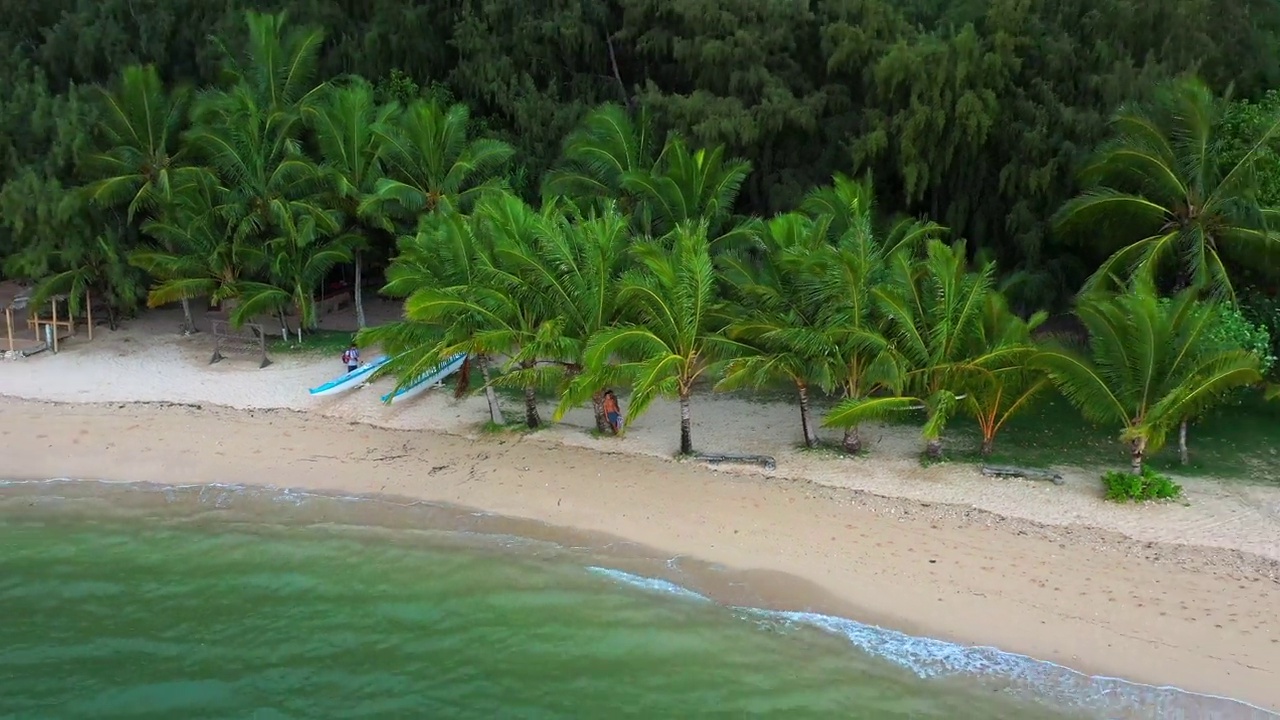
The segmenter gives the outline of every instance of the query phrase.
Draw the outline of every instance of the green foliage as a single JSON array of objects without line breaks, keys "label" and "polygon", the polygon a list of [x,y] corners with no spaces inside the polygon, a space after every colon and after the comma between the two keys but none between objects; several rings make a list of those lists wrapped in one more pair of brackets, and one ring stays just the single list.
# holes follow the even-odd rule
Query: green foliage
[{"label": "green foliage", "polygon": [[1226,304],[1217,306],[1215,321],[1208,334],[1209,339],[1225,348],[1240,349],[1253,354],[1259,358],[1259,371],[1265,375],[1274,368],[1276,359],[1272,337],[1267,327],[1247,319],[1240,309]]},{"label": "green foliage", "polygon": [[[1252,324],[1256,329],[1251,335],[1255,338],[1265,331],[1271,340],[1271,346],[1268,353],[1263,353],[1275,358],[1280,358],[1280,297],[1266,294],[1255,288],[1243,298],[1240,305],[1240,310],[1246,321]],[[1278,369],[1273,360],[1272,371]]]},{"label": "green foliage", "polygon": [[1246,140],[1250,147],[1231,163],[1220,149],[1226,133],[1219,101],[1199,80],[1182,80],[1161,89],[1154,104],[1126,105],[1113,117],[1113,137],[1102,145],[1080,173],[1089,190],[1063,206],[1054,218],[1059,230],[1099,240],[1111,255],[1092,277],[1086,289],[1111,287],[1141,272],[1179,290],[1192,284],[1232,297],[1231,267],[1254,265],[1264,267],[1280,258],[1280,234],[1275,225],[1276,212],[1258,203],[1257,157],[1280,131],[1280,115]]},{"label": "green foliage", "polygon": [[1261,381],[1258,356],[1238,348],[1226,348],[1210,337],[1219,315],[1215,305],[1198,301],[1194,290],[1185,290],[1168,303],[1160,303],[1148,281],[1137,280],[1123,294],[1091,294],[1082,298],[1075,312],[1088,330],[1089,346],[1086,353],[1062,346],[1041,351],[1031,359],[1033,365],[1045,371],[1062,393],[1090,422],[1121,427],[1120,439],[1130,445],[1132,470],[1140,473],[1146,455],[1159,449],[1171,430],[1220,403],[1228,391]]},{"label": "green foliage", "polygon": [[1175,499],[1181,496],[1183,491],[1182,487],[1168,477],[1147,466],[1140,474],[1121,471],[1110,471],[1102,475],[1101,479],[1104,486],[1106,499],[1115,502],[1137,502]]}]

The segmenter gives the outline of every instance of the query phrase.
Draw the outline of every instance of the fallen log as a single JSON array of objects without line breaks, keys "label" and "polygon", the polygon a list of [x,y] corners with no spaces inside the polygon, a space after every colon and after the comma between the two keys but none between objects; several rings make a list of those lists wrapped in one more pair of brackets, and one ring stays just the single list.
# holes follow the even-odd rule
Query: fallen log
[{"label": "fallen log", "polygon": [[1035,480],[1047,480],[1052,482],[1056,485],[1061,485],[1065,483],[1061,474],[1047,469],[1025,468],[1010,466],[990,466],[984,465],[981,470],[982,474],[989,477],[1014,477]]},{"label": "fallen log", "polygon": [[772,456],[762,455],[738,454],[708,453],[693,454],[693,459],[713,464],[727,463],[756,465],[769,470],[776,470],[776,462]]}]

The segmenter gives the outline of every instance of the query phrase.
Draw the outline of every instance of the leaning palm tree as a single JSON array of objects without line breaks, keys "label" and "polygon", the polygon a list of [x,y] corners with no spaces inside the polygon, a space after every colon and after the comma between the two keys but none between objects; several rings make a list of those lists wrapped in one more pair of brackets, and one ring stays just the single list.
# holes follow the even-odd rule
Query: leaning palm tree
[{"label": "leaning palm tree", "polygon": [[378,346],[392,358],[373,372],[373,378],[391,376],[396,378],[398,390],[409,386],[450,357],[460,353],[468,355],[467,363],[459,375],[458,397],[467,391],[472,363],[481,370],[492,424],[500,426],[505,423],[490,376],[490,358],[505,348],[494,345],[487,331],[493,327],[491,319],[474,304],[463,311],[461,307],[481,284],[481,256],[488,253],[487,240],[476,217],[459,213],[423,215],[417,233],[399,238],[398,254],[387,270],[387,283],[381,291],[385,296],[404,299],[404,319],[359,331],[356,341],[363,347]]},{"label": "leaning palm tree", "polygon": [[304,118],[314,132],[321,162],[320,171],[325,185],[328,204],[340,213],[341,232],[353,238],[354,282],[353,296],[358,328],[366,326],[363,302],[362,283],[363,251],[368,248],[370,235],[386,223],[380,218],[361,217],[360,210],[374,193],[376,184],[383,176],[378,154],[379,147],[373,130],[383,112],[376,103],[372,86],[362,78],[355,77],[329,84],[316,100],[303,108]]},{"label": "leaning palm tree", "polygon": [[[465,105],[457,104],[446,108],[433,100],[416,100],[404,108],[395,107],[383,114],[373,130],[378,148],[378,158],[389,175],[376,182],[374,193],[361,204],[361,212],[373,217],[398,217],[413,223],[419,216],[440,209],[467,212],[478,198],[488,191],[501,186],[498,173],[514,154],[514,149],[506,143],[491,139],[475,139],[468,136],[469,112]],[[388,218],[383,225],[389,229],[393,226]]]},{"label": "leaning palm tree", "polygon": [[[580,395],[600,387],[600,378],[615,373],[632,380],[632,392],[627,423],[632,421],[660,396],[677,397],[681,411],[680,453],[693,453],[690,402],[694,383],[726,355],[731,345],[722,337],[723,322],[715,307],[716,276],[710,253],[707,222],[681,224],[663,238],[636,245],[633,251],[639,267],[623,274],[616,301],[626,308],[625,322],[594,337],[586,350],[587,373],[575,379],[573,392]],[[622,359],[616,369],[608,367],[615,356]]]},{"label": "leaning palm tree", "polygon": [[1059,231],[1092,236],[1117,249],[1090,279],[1086,289],[1105,289],[1139,271],[1170,279],[1175,290],[1195,284],[1209,288],[1213,294],[1234,297],[1228,264],[1275,263],[1280,257],[1280,236],[1276,223],[1280,214],[1259,205],[1254,164],[1280,129],[1280,119],[1271,125],[1235,163],[1226,163],[1222,148],[1223,117],[1219,102],[1202,82],[1188,78],[1163,88],[1152,106],[1125,105],[1113,119],[1114,136],[1101,147],[1080,175],[1091,190],[1062,206],[1053,221]]},{"label": "leaning palm tree", "polygon": [[181,136],[186,120],[189,93],[183,85],[167,91],[155,67],[132,65],[121,71],[118,87],[112,90],[101,89],[102,121],[98,129],[103,150],[90,156],[87,166],[96,179],[84,189],[92,202],[111,208],[127,205],[127,217],[130,222],[140,213],[151,214],[159,203],[169,201],[173,196],[175,187],[181,187],[196,170],[182,162]]},{"label": "leaning palm tree", "polygon": [[762,237],[759,259],[749,252],[731,252],[719,258],[730,301],[725,308],[728,336],[741,344],[740,354],[727,363],[723,379],[716,386],[720,391],[744,387],[758,388],[782,380],[796,388],[800,410],[802,435],[806,448],[818,445],[817,428],[812,418],[811,391],[831,391],[843,369],[838,360],[840,353],[832,326],[823,321],[827,315],[821,280],[821,266],[812,262],[827,246],[829,218],[815,220],[798,213],[787,213],[768,222]]},{"label": "leaning palm tree", "polygon": [[1136,278],[1124,294],[1094,292],[1081,298],[1076,313],[1089,332],[1088,349],[1056,348],[1043,351],[1030,359],[1033,365],[1045,371],[1064,396],[1092,422],[1121,426],[1120,439],[1129,445],[1131,472],[1141,475],[1146,458],[1162,446],[1167,435],[1187,417],[1195,417],[1222,400],[1227,391],[1261,381],[1258,356],[1240,349],[1227,349],[1210,337],[1217,310],[1211,303],[1197,302],[1195,288],[1184,289],[1168,303],[1161,303],[1149,278]]},{"label": "leaning palm tree", "polygon": [[972,272],[969,268],[963,241],[950,246],[936,240],[928,242],[926,259],[922,262],[906,252],[898,252],[889,262],[889,275],[872,293],[878,310],[886,319],[885,336],[890,343],[868,372],[890,393],[879,397],[846,399],[832,410],[825,421],[828,426],[847,427],[874,420],[881,420],[905,411],[924,410],[926,419],[923,430],[927,457],[938,460],[942,455],[942,432],[964,398],[966,387],[976,373],[994,362],[993,357],[1012,350],[981,347],[983,312],[994,289],[994,265],[989,263]]}]

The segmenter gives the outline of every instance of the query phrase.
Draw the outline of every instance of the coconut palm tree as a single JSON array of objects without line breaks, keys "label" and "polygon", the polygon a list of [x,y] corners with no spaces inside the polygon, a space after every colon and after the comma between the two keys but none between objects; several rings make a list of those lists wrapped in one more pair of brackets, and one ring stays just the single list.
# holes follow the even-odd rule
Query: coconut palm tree
[{"label": "coconut palm tree", "polygon": [[189,93],[185,86],[178,85],[167,91],[154,66],[131,65],[122,70],[116,89],[99,89],[103,120],[98,129],[103,150],[90,156],[87,163],[88,170],[97,178],[84,189],[91,202],[113,209],[127,204],[127,218],[131,223],[138,214],[152,214],[159,204],[172,199],[175,187],[181,187],[197,169],[182,162],[181,134],[186,123]]},{"label": "coconut palm tree", "polygon": [[[840,369],[836,376],[836,383],[846,400],[863,400],[878,386],[877,369],[884,365],[880,360],[889,346],[884,318],[877,310],[873,289],[890,280],[888,259],[902,253],[914,256],[927,241],[941,236],[945,230],[933,222],[900,220],[884,226],[878,221],[873,187],[869,178],[861,182],[836,174],[831,185],[814,190],[802,204],[802,210],[811,217],[822,220],[828,231],[827,245],[813,255],[813,262],[818,275],[824,333],[835,345]],[[858,454],[863,448],[858,422],[844,426],[842,446],[847,453]]]},{"label": "coconut palm tree", "polygon": [[404,299],[404,315],[402,320],[358,331],[357,341],[362,347],[378,346],[392,358],[373,372],[372,378],[392,376],[397,380],[397,390],[407,387],[448,358],[461,352],[469,357],[460,376],[456,395],[461,396],[469,385],[471,364],[478,366],[482,374],[492,424],[500,426],[505,423],[490,376],[490,357],[504,349],[486,331],[492,327],[491,318],[475,303],[466,304],[476,288],[481,287],[483,271],[480,258],[489,252],[488,241],[476,217],[460,213],[438,213],[422,216],[417,233],[399,238],[398,254],[387,270],[387,283],[381,291],[386,296]]},{"label": "coconut palm tree", "polygon": [[722,280],[727,284],[729,303],[725,308],[727,336],[741,344],[740,353],[726,364],[724,377],[716,386],[720,391],[744,387],[758,388],[780,380],[793,384],[798,396],[804,445],[811,448],[818,445],[817,429],[811,415],[811,390],[831,391],[842,371],[838,344],[825,320],[828,316],[821,280],[822,266],[813,261],[827,248],[829,218],[812,219],[800,213],[787,213],[769,221],[761,238],[761,253],[733,252],[719,258]]},{"label": "coconut palm tree", "polygon": [[1195,284],[1207,287],[1214,294],[1234,297],[1228,264],[1274,264],[1280,257],[1280,236],[1276,210],[1259,206],[1254,163],[1280,129],[1280,120],[1272,124],[1237,161],[1228,164],[1223,156],[1223,116],[1219,101],[1201,81],[1186,79],[1163,88],[1153,105],[1125,105],[1113,118],[1114,133],[1082,171],[1081,180],[1092,189],[1064,205],[1053,220],[1058,231],[1087,235],[1106,242],[1114,252],[1088,282],[1087,289],[1107,288],[1139,271],[1170,280],[1176,290]]},{"label": "coconut palm tree", "polygon": [[644,209],[638,198],[626,189],[624,179],[630,175],[652,171],[661,144],[647,115],[642,109],[634,120],[626,108],[615,104],[605,104],[588,112],[580,126],[565,138],[560,163],[548,173],[543,184],[546,195],[572,198],[584,204],[595,202],[617,202],[623,213],[640,217]]},{"label": "coconut palm tree", "polygon": [[177,301],[182,301],[188,329],[195,330],[188,300],[207,296],[213,305],[240,297],[243,290],[242,281],[256,277],[268,266],[262,246],[233,234],[228,221],[219,211],[223,190],[212,175],[205,173],[197,177],[176,196],[159,216],[144,223],[141,231],[156,241],[152,246],[139,248],[130,254],[129,262],[150,274],[155,280],[147,297],[148,306],[156,307]]},{"label": "coconut palm tree", "polygon": [[733,216],[733,207],[751,166],[746,160],[726,159],[723,147],[693,150],[680,137],[672,135],[659,145],[647,115],[642,110],[636,118],[619,105],[604,105],[588,113],[581,127],[566,138],[560,164],[548,174],[544,185],[548,194],[567,196],[583,203],[615,198],[623,211],[633,218],[637,234],[662,235],[683,222],[707,221],[712,242],[721,245],[748,242],[755,229],[749,223]]},{"label": "coconut palm tree", "polygon": [[1161,303],[1149,278],[1138,277],[1123,294],[1095,292],[1082,297],[1075,312],[1088,330],[1088,348],[1078,349],[1062,347],[1045,350],[1030,358],[1033,365],[1044,370],[1065,397],[1093,422],[1121,426],[1120,439],[1129,445],[1131,473],[1141,474],[1146,457],[1160,449],[1169,433],[1188,417],[1195,417],[1222,400],[1228,390],[1261,382],[1258,355],[1243,350],[1225,348],[1210,336],[1217,310],[1211,303],[1198,302],[1194,287],[1178,292],[1171,302]]},{"label": "coconut palm tree", "polygon": [[[228,318],[235,327],[263,314],[276,313],[282,316],[285,307],[292,307],[298,314],[297,337],[301,343],[304,328],[314,330],[318,321],[315,311],[315,292],[332,269],[353,259],[352,247],[358,239],[350,235],[332,235],[336,222],[331,219],[325,226],[319,225],[313,216],[304,216],[297,220],[286,215],[276,235],[267,239],[263,247],[267,265],[266,281],[249,280],[241,283],[237,306]],[[281,328],[287,333],[287,325]]]},{"label": "coconut palm tree", "polygon": [[974,347],[984,351],[973,362],[974,371],[969,376],[961,408],[976,419],[982,435],[980,451],[984,458],[993,452],[996,435],[1014,416],[1029,409],[1050,385],[1048,377],[1026,361],[1037,351],[1031,334],[1048,316],[1042,311],[1025,320],[1010,311],[1003,295],[997,291],[988,295],[979,334]]},{"label": "coconut palm tree", "polygon": [[[628,424],[643,412],[659,396],[678,397],[681,415],[680,453],[693,453],[690,400],[694,384],[730,352],[733,345],[724,339],[722,314],[716,311],[716,275],[710,255],[707,221],[695,223],[682,223],[661,239],[635,244],[633,251],[638,267],[623,273],[616,300],[624,310],[624,322],[599,333],[589,344],[585,354],[588,372],[575,379],[572,392],[580,396],[601,387],[601,378],[615,372],[633,382]],[[614,357],[622,358],[616,369],[608,368]]]},{"label": "coconut palm tree", "polygon": [[408,107],[393,107],[383,114],[373,130],[378,149],[378,158],[388,175],[376,182],[373,194],[362,203],[360,212],[370,217],[383,217],[386,230],[393,227],[389,218],[397,217],[412,224],[420,215],[440,209],[468,212],[478,198],[486,192],[501,186],[499,173],[514,154],[514,149],[506,143],[491,139],[473,139],[468,136],[469,112],[466,106],[457,103],[447,108],[432,100],[414,100]]},{"label": "coconut palm tree", "polygon": [[[285,11],[271,14],[247,11],[245,15],[247,39],[245,56],[238,57],[219,42],[223,55],[222,73],[225,87],[241,87],[270,120],[271,127],[284,136],[295,136],[302,118],[302,109],[325,91],[324,85],[316,81],[320,53],[325,34],[319,27],[291,24]],[[216,97],[220,92],[206,93]]]},{"label": "coconut palm tree", "polygon": [[340,82],[329,83],[316,101],[303,107],[304,118],[314,132],[321,162],[320,171],[327,189],[327,203],[340,213],[341,233],[353,238],[352,248],[354,263],[354,300],[358,328],[366,327],[362,288],[362,258],[369,245],[369,236],[387,223],[383,218],[361,218],[360,212],[374,193],[377,182],[384,177],[378,155],[379,147],[374,129],[386,111],[375,102],[373,87],[362,78],[352,77]]},{"label": "coconut palm tree", "polygon": [[847,427],[868,421],[883,419],[907,410],[924,410],[926,418],[923,430],[927,456],[933,460],[942,457],[942,430],[958,408],[974,375],[993,364],[1011,349],[981,347],[983,312],[994,289],[994,264],[990,263],[970,272],[963,241],[950,246],[932,239],[923,262],[907,252],[900,251],[890,259],[887,279],[872,291],[877,310],[886,319],[885,336],[890,342],[869,371],[890,394],[881,397],[845,399],[825,419],[828,426]]}]

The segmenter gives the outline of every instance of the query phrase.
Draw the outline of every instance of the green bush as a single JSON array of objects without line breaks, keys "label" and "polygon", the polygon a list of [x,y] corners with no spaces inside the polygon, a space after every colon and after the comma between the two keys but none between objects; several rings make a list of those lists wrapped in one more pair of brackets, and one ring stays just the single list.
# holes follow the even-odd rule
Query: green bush
[{"label": "green bush", "polygon": [[1280,354],[1280,298],[1272,297],[1255,290],[1241,300],[1241,311],[1246,322],[1256,328],[1255,337],[1266,332],[1268,349],[1263,358],[1264,364],[1263,373],[1276,369],[1276,361]]},{"label": "green bush", "polygon": [[1105,496],[1107,500],[1121,502],[1173,499],[1182,495],[1182,487],[1171,479],[1147,466],[1140,475],[1122,471],[1111,471],[1104,474],[1101,479],[1105,488]]}]

